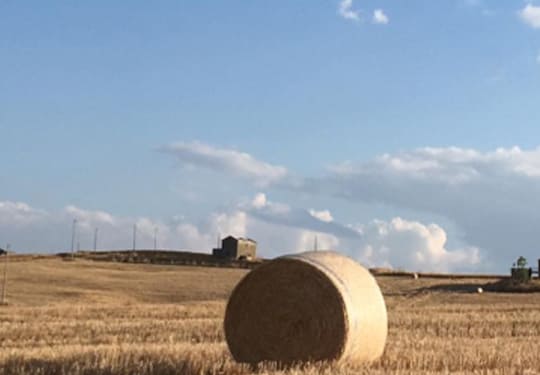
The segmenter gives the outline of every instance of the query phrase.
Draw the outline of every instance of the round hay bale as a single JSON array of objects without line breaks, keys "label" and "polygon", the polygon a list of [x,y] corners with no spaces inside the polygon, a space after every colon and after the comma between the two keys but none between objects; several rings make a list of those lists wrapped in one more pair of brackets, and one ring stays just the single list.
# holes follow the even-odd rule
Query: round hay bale
[{"label": "round hay bale", "polygon": [[235,361],[254,364],[263,361],[274,361],[284,364],[323,360],[340,362],[361,363],[370,362],[380,357],[384,350],[387,334],[387,312],[382,294],[374,278],[369,271],[353,260],[336,252],[311,252],[281,257],[264,264],[252,271],[243,278],[233,291],[227,305],[224,325],[227,344]]},{"label": "round hay bale", "polygon": [[479,287],[477,289],[477,293],[482,294],[483,292],[483,288]]}]

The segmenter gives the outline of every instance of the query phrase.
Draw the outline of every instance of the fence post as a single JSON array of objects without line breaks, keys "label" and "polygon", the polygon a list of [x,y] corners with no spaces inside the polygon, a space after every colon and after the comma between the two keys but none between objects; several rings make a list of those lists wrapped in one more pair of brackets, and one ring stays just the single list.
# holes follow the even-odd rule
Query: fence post
[{"label": "fence post", "polygon": [[5,260],[4,264],[3,277],[3,282],[1,299],[0,304],[2,305],[6,305],[7,303],[6,299],[7,289],[7,277],[8,259],[8,255],[10,250],[10,246],[9,243],[6,247],[6,251],[4,255]]}]

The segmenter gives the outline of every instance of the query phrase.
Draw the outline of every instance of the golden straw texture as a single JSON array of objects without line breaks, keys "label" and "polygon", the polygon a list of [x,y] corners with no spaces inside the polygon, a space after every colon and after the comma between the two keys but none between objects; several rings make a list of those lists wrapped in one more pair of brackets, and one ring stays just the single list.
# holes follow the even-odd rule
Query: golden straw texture
[{"label": "golden straw texture", "polygon": [[387,315],[384,300],[378,285],[368,270],[349,258],[334,252],[325,251],[297,254],[278,258],[259,267],[244,277],[234,290],[227,305],[225,317],[225,335],[230,350],[236,361],[250,363],[257,363],[263,361],[275,361],[286,364],[300,362],[326,360],[342,362],[361,363],[373,361],[383,354],[387,333]]}]

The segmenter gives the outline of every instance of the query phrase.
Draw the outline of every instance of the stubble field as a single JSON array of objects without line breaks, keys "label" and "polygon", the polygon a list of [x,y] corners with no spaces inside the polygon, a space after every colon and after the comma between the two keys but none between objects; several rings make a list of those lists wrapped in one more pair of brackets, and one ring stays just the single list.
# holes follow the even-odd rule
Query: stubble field
[{"label": "stubble field", "polygon": [[224,339],[222,322],[226,300],[233,287],[247,271],[234,269],[103,263],[78,260],[68,262],[52,258],[13,262],[9,269],[9,305],[0,307],[0,374],[246,374],[254,372],[262,374],[363,374],[430,374],[434,373],[479,374],[540,374],[540,294],[524,294],[474,293],[477,287],[490,280],[413,279],[382,276],[378,279],[386,299],[389,316],[389,335],[384,356],[377,362],[365,367],[350,367],[319,363],[288,369],[279,369],[273,364],[265,364],[256,369],[236,364],[229,355]]}]

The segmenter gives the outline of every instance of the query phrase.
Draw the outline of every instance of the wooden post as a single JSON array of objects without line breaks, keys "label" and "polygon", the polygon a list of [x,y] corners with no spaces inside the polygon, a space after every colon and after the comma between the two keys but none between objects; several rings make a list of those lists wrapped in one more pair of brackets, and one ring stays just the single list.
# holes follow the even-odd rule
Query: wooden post
[{"label": "wooden post", "polygon": [[1,299],[0,304],[2,305],[6,305],[7,303],[6,299],[7,291],[7,276],[8,260],[8,256],[10,248],[10,247],[9,243],[6,247],[6,251],[4,255],[5,260],[4,264],[3,277],[3,283]]}]

